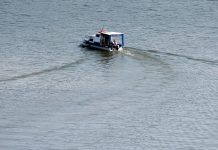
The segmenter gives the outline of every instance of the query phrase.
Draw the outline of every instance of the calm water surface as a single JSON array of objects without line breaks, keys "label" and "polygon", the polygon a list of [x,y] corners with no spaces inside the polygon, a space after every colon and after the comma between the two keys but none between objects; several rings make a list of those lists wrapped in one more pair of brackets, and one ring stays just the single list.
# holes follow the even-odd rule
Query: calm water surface
[{"label": "calm water surface", "polygon": [[[17,1],[7,0],[0,0],[0,150],[66,150],[95,149],[104,150],[109,149],[122,150],[163,150],[179,149],[184,150],[218,150],[218,41],[218,0],[186,0],[182,1],[166,0],[162,1],[152,0],[140,0],[136,1],[124,0],[93,1],[83,0],[55,0],[47,2],[42,0],[21,0]],[[106,53],[78,47],[83,36],[87,34],[92,34],[99,30],[103,25],[109,30],[124,32],[126,36],[126,49],[122,52]]]}]

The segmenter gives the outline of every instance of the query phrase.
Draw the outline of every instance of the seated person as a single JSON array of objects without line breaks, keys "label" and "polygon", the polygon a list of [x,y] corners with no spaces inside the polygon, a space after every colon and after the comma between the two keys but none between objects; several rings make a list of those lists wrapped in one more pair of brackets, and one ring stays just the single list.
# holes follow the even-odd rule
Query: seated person
[{"label": "seated person", "polygon": [[117,43],[115,39],[113,39],[112,44],[113,46],[117,46]]}]

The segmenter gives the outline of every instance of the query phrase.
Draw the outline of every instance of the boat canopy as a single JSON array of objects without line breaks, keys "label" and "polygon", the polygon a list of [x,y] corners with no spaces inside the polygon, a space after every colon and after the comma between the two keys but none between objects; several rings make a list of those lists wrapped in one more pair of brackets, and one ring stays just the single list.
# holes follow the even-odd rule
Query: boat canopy
[{"label": "boat canopy", "polygon": [[113,36],[114,34],[114,36],[118,35],[122,35],[124,33],[118,32],[101,32],[101,34],[109,35]]},{"label": "boat canopy", "polygon": [[108,37],[108,39],[111,43],[112,39],[112,37],[115,37],[120,36],[121,38],[121,43],[120,43],[123,48],[124,46],[124,33],[118,32],[100,32],[101,35]]}]

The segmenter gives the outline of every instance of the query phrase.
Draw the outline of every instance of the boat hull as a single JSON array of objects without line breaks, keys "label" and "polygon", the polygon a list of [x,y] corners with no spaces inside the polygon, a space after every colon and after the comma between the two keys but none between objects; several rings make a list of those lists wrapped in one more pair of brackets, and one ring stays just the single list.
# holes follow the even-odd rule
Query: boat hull
[{"label": "boat hull", "polygon": [[87,41],[85,41],[80,45],[83,47],[87,47],[88,48],[100,50],[105,51],[119,51],[123,50],[123,48],[118,46],[119,47],[111,47],[106,46],[104,47],[99,45],[101,44],[95,43],[91,43]]}]

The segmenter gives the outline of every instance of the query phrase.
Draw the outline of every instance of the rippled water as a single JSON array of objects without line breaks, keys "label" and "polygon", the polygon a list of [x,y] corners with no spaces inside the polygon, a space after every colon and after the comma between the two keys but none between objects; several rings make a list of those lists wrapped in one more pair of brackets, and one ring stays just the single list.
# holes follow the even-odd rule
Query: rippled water
[{"label": "rippled water", "polygon": [[[69,149],[143,149],[161,149],[214,150],[218,149],[218,67],[218,0],[187,0],[181,1],[167,0],[163,1],[151,0],[126,1],[108,0],[97,1],[79,0],[72,1],[68,0],[55,0],[47,2],[40,0],[22,0],[18,1],[6,0],[0,0],[0,150],[8,150]],[[109,30],[124,32],[126,47],[124,51],[111,53],[90,50],[78,47],[83,36],[87,34],[93,34],[103,26]]]}]

